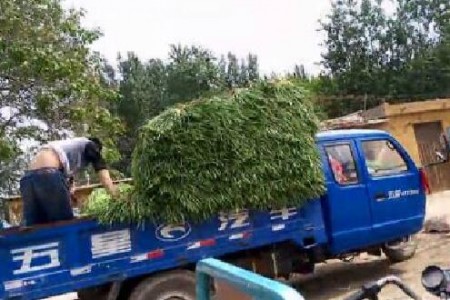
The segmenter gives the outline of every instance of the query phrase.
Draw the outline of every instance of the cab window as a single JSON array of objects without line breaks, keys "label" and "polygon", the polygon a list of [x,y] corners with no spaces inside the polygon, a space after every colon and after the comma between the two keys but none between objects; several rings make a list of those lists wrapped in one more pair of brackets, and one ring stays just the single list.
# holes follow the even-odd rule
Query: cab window
[{"label": "cab window", "polygon": [[372,177],[376,177],[393,175],[401,173],[408,170],[407,164],[401,155],[393,144],[388,140],[375,140],[373,141],[366,141],[362,142],[363,149],[367,168],[369,173]]},{"label": "cab window", "polygon": [[325,146],[325,150],[330,168],[332,171],[335,181],[341,185],[345,185],[354,184],[359,182],[358,175],[356,169],[356,165],[353,153],[349,144],[338,144],[332,145]]}]

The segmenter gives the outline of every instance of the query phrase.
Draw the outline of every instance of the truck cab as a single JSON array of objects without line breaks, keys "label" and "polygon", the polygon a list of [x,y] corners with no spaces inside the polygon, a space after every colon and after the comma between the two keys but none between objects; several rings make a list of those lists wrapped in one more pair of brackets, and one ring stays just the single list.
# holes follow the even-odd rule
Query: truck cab
[{"label": "truck cab", "polygon": [[317,144],[321,154],[327,189],[327,193],[321,198],[324,215],[324,219],[330,239],[329,248],[330,252],[334,254],[361,249],[363,245],[374,245],[409,237],[421,229],[425,215],[426,191],[423,173],[415,164],[409,155],[396,139],[386,132],[378,130],[341,130],[318,133],[317,138]]}]

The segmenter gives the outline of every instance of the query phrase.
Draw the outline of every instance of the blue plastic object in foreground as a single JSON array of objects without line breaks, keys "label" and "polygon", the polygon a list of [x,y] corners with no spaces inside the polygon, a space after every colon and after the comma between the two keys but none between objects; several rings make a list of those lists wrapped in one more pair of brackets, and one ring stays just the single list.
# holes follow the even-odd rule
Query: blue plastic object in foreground
[{"label": "blue plastic object in foreground", "polygon": [[235,287],[245,293],[251,296],[255,299],[264,300],[283,300],[287,299],[292,300],[305,300],[297,291],[286,285],[232,265],[213,258],[209,258],[199,261],[197,264],[196,270],[197,278],[197,300],[210,300],[210,289],[211,277],[229,282]]}]

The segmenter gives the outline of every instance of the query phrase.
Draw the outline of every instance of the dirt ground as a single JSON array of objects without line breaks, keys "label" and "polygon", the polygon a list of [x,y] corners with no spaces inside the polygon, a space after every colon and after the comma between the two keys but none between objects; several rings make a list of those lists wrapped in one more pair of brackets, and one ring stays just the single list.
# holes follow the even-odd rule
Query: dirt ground
[{"label": "dirt ground", "polygon": [[[432,264],[450,268],[450,234],[432,234],[420,233],[418,237],[419,243],[417,254],[408,261],[396,264],[391,264],[383,257],[379,258],[362,255],[349,264],[339,261],[330,261],[326,264],[319,265],[313,275],[297,279],[294,285],[307,300],[343,299],[359,288],[363,284],[378,279],[387,275],[394,275],[398,276],[425,300],[438,299],[425,292],[420,283],[421,272],[427,266]],[[450,191],[433,194],[427,199],[427,219],[438,216],[444,216],[450,223]],[[391,300],[410,299],[395,287],[387,287],[380,295],[380,300]],[[50,298],[46,300],[70,300],[77,299],[76,294],[71,294]]]}]

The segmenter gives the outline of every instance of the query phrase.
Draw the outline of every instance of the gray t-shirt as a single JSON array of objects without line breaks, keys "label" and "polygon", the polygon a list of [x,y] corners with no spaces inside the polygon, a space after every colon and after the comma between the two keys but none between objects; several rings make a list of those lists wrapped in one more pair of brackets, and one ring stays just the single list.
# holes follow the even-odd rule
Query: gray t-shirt
[{"label": "gray t-shirt", "polygon": [[55,141],[50,142],[42,147],[42,149],[51,149],[56,152],[63,167],[64,174],[68,177],[74,176],[76,174],[87,167],[89,163],[92,163],[96,171],[107,168],[101,156],[100,151],[92,141],[84,137],[79,137],[70,139]]}]

